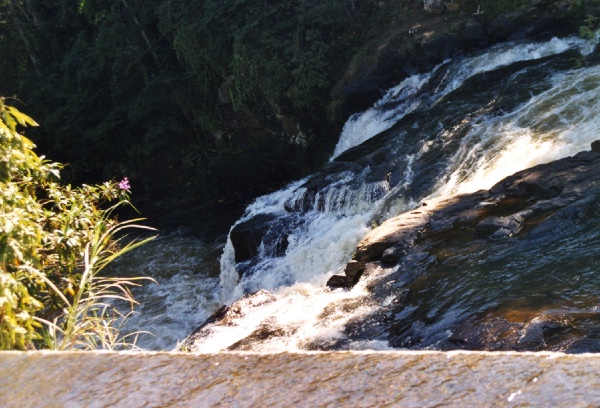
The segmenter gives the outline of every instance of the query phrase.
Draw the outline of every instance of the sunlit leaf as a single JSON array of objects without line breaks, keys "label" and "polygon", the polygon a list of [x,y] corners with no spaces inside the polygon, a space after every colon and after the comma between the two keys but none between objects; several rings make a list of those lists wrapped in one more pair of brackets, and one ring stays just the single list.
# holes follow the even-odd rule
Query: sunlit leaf
[{"label": "sunlit leaf", "polygon": [[4,121],[9,129],[14,132],[16,131],[16,127],[17,123],[13,117],[7,112],[3,112],[2,116]]},{"label": "sunlit leaf", "polygon": [[39,126],[38,123],[28,116],[22,113],[15,108],[11,106],[5,106],[5,107],[10,113],[18,122],[20,124],[23,126],[28,126],[26,125],[35,126]]}]

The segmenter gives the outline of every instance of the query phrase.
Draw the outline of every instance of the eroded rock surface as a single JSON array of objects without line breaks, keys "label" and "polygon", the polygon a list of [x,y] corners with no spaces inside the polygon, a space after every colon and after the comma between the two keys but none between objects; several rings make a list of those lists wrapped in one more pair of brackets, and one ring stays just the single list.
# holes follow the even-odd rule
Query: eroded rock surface
[{"label": "eroded rock surface", "polygon": [[600,152],[590,151],[521,171],[501,181],[489,190],[447,198],[390,219],[370,232],[358,245],[352,260],[346,268],[346,274],[351,281],[369,262],[381,262],[387,266],[396,265],[419,238],[420,245],[453,230],[460,230],[461,235],[468,235],[474,240],[483,238],[490,239],[514,238],[523,233],[542,234],[550,228],[554,219],[580,219],[600,198]]},{"label": "eroded rock surface", "polygon": [[[586,151],[576,155],[521,171],[501,181],[490,189],[441,199],[387,221],[367,235],[360,243],[346,270],[346,283],[351,286],[355,276],[368,276],[373,296],[384,304],[379,312],[348,329],[358,339],[375,331],[393,347],[486,350],[545,350],[583,352],[600,350],[600,321],[595,300],[598,276],[596,264],[600,207],[600,152]],[[381,274],[381,279],[373,278],[372,273]]]}]

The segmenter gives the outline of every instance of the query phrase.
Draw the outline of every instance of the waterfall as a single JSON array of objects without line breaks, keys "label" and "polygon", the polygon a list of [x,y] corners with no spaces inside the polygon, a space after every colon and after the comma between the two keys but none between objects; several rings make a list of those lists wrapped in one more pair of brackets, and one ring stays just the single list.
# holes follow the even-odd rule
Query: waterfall
[{"label": "waterfall", "polygon": [[[229,241],[221,259],[221,300],[228,305],[247,293],[262,292],[238,302],[239,314],[225,326],[209,326],[194,348],[204,352],[215,352],[233,346],[237,349],[274,352],[335,347],[339,349],[388,348],[387,342],[379,340],[348,340],[344,334],[351,323],[379,308],[370,298],[369,279],[364,279],[351,290],[331,290],[323,286],[330,276],[342,271],[359,241],[374,224],[412,208],[422,200],[485,188],[520,169],[575,153],[587,147],[597,136],[600,125],[593,113],[599,111],[600,67],[566,69],[551,57],[573,49],[586,56],[592,49],[590,43],[577,38],[555,39],[546,42],[502,44],[478,55],[445,62],[429,73],[412,76],[388,92],[371,109],[348,119],[325,173],[295,182],[283,190],[257,199],[236,226],[260,214],[269,214],[273,219],[255,258],[246,262],[244,275],[239,279],[234,260],[233,245]],[[389,160],[391,171],[384,177],[376,177],[378,164],[371,158],[347,161],[345,151],[383,133],[394,134],[372,149],[377,159]],[[287,249],[282,255],[268,249],[275,233],[286,234]],[[489,87],[478,85],[478,76],[499,75]],[[533,82],[515,96],[505,97],[503,93],[526,82]],[[467,86],[480,86],[480,100],[468,90],[462,90]],[[476,108],[468,107],[460,92],[475,100]],[[513,68],[516,62],[541,60]]]},{"label": "waterfall", "polygon": [[[220,304],[235,305],[225,324],[207,324],[192,348],[202,352],[215,352],[229,349],[273,352],[322,349],[386,349],[390,347],[384,334],[376,331],[360,338],[351,336],[354,325],[393,302],[393,297],[376,300],[373,296],[372,277],[366,276],[351,290],[326,288],[325,284],[332,275],[341,273],[360,240],[375,226],[387,219],[412,209],[424,201],[490,187],[503,178],[519,170],[585,150],[600,132],[600,121],[594,113],[600,111],[600,66],[587,56],[595,44],[576,38],[554,39],[548,41],[501,44],[481,53],[444,62],[428,73],[412,76],[388,92],[370,109],[348,119],[329,163],[320,171],[271,194],[256,199],[233,226],[220,260],[219,287],[203,302],[213,308],[217,298]],[[233,234],[243,227],[256,228],[252,236],[261,242],[237,262]],[[588,64],[578,69],[572,60],[575,56]]]},{"label": "waterfall", "polygon": [[520,170],[571,155],[583,150],[588,150],[591,142],[597,139],[600,126],[600,119],[597,114],[600,110],[600,66],[557,74],[552,77],[552,88],[533,97],[525,104],[512,112],[489,118],[475,125],[470,133],[461,140],[460,146],[451,160],[446,175],[441,178],[435,191],[436,196],[471,192],[484,188],[489,188],[498,181]]},{"label": "waterfall", "polygon": [[[583,54],[589,54],[593,50],[589,42],[576,38],[559,39],[555,38],[544,43],[502,44],[494,46],[484,54],[456,61],[443,63],[434,68],[430,73],[413,75],[391,89],[371,108],[365,112],[353,115],[344,126],[341,135],[332,155],[331,161],[350,148],[356,146],[375,135],[386,130],[403,117],[423,105],[431,105],[462,85],[465,80],[483,72],[487,72],[520,61],[538,59],[574,48],[578,48]],[[432,79],[445,65],[452,65],[446,69],[443,76],[432,92],[427,87]]]}]

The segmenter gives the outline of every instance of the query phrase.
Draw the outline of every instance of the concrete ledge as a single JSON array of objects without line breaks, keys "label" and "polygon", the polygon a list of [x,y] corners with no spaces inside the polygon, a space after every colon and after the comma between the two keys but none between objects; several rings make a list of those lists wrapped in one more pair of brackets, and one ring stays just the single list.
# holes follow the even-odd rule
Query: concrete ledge
[{"label": "concrete ledge", "polygon": [[0,352],[0,399],[2,407],[175,407],[246,406],[367,407],[397,406],[408,407],[439,406],[595,406],[600,405],[600,354],[568,355],[551,353],[420,352],[344,352],[264,354],[226,353],[210,355],[182,353],[34,352]]}]

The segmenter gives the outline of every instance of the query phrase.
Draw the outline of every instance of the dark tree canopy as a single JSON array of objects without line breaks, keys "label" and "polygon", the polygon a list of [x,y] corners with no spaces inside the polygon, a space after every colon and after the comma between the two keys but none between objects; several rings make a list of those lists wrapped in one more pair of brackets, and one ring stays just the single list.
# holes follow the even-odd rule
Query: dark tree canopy
[{"label": "dark tree canopy", "polygon": [[327,109],[333,86],[369,42],[409,10],[423,8],[418,0],[359,1],[353,0],[177,0],[0,0],[0,95],[17,97],[43,126],[33,137],[42,153],[69,165],[62,173],[74,182],[93,182],[126,175],[132,179],[139,195],[153,196],[153,200],[185,194],[202,199],[222,198],[241,193],[253,194],[303,175],[324,162],[330,153],[343,120]]}]

